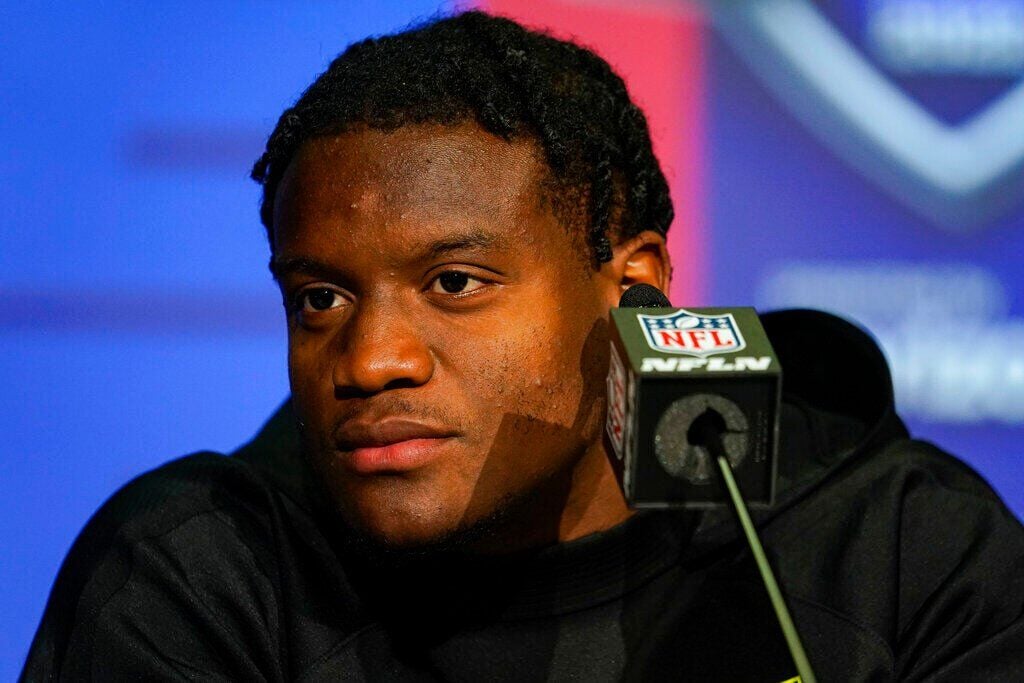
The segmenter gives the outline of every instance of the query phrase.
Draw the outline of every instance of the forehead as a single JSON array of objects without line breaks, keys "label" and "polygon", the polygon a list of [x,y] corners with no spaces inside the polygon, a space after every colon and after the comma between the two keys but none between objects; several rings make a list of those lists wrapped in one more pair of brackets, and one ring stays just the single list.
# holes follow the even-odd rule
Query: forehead
[{"label": "forehead", "polygon": [[315,226],[318,233],[345,232],[353,226],[378,228],[377,232],[397,233],[404,239],[435,239],[454,227],[464,228],[468,222],[475,228],[524,233],[552,227],[556,223],[540,202],[541,183],[548,171],[536,145],[529,137],[509,141],[490,135],[474,124],[451,126],[424,123],[387,131],[363,128],[306,143],[289,166],[279,186],[275,200],[274,225],[276,245],[280,246]]}]

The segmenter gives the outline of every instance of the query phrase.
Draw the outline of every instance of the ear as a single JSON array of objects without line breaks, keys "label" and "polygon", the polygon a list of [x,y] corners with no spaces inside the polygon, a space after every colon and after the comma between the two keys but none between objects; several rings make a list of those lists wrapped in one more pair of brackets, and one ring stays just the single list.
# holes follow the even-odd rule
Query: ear
[{"label": "ear", "polygon": [[656,232],[647,230],[619,243],[613,247],[613,259],[602,266],[601,271],[609,286],[609,296],[615,300],[610,302],[610,306],[617,306],[622,293],[632,285],[643,283],[652,285],[668,294],[671,271],[671,266],[664,237]]}]

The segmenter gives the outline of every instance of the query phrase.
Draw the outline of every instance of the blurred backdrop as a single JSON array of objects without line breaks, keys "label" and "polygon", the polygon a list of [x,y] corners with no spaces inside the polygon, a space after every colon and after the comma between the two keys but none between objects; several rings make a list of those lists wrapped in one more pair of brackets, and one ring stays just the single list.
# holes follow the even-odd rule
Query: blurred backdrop
[{"label": "blurred backdrop", "polygon": [[[283,313],[266,267],[268,254],[257,213],[258,187],[246,177],[278,115],[347,43],[455,9],[439,0],[340,2],[14,3],[0,2],[0,385],[0,473],[0,680],[16,677],[62,556],[90,514],[127,479],[173,457],[200,449],[229,450],[250,437],[287,394]],[[915,435],[938,442],[980,470],[1018,515],[1024,514],[1024,260],[1024,0],[767,0],[696,5],[670,0],[493,0],[477,4],[593,46],[619,69],[649,116],[657,150],[670,175],[678,217],[669,238],[676,269],[672,300],[691,305],[809,306],[833,311],[866,325],[883,344],[894,371],[898,404]]]}]

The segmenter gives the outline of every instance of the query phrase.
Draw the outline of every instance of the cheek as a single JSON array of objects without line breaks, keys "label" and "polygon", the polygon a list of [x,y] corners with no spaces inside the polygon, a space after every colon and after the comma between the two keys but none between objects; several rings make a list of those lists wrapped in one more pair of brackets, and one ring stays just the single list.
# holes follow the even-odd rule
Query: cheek
[{"label": "cheek", "polygon": [[329,351],[325,346],[325,340],[310,335],[289,334],[288,342],[288,371],[293,403],[306,424],[315,424],[320,415],[326,416],[326,412],[313,408],[323,405],[333,397],[333,388]]},{"label": "cheek", "polygon": [[499,444],[509,437],[523,445],[557,442],[560,447],[567,447],[581,439],[594,438],[591,433],[592,414],[603,409],[604,376],[607,363],[607,336],[604,321],[579,322],[555,316],[540,320],[535,316],[504,324],[500,334],[479,338],[469,334],[454,335],[444,354],[449,360],[451,371],[468,396],[479,425],[489,425],[488,436]]}]

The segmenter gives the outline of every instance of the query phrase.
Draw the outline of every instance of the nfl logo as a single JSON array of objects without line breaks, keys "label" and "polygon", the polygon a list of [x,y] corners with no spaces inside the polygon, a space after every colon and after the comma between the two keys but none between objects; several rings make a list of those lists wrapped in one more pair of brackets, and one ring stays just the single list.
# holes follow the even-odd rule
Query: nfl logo
[{"label": "nfl logo", "polygon": [[737,352],[745,347],[745,342],[732,314],[710,315],[680,309],[674,313],[666,315],[636,314],[650,348],[661,352],[705,357],[717,354]]}]

